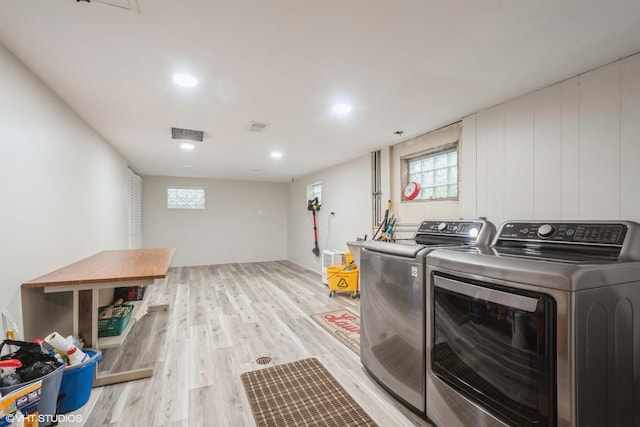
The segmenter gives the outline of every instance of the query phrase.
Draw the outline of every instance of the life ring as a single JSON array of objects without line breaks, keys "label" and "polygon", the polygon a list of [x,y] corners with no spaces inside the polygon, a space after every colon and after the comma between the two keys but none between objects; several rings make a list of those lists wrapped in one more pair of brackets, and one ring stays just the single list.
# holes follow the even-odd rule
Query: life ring
[{"label": "life ring", "polygon": [[414,200],[420,193],[420,184],[414,181],[410,182],[405,186],[403,191],[403,195],[406,200]]}]

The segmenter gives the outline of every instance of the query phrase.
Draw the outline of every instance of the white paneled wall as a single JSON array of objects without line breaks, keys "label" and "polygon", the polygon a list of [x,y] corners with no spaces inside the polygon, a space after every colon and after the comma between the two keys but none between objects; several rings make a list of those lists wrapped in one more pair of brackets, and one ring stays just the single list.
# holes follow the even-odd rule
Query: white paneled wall
[{"label": "white paneled wall", "polygon": [[575,219],[580,218],[580,196],[579,192],[580,186],[579,160],[580,142],[580,133],[579,129],[580,117],[580,110],[579,106],[580,92],[579,77],[562,82],[562,91],[561,120],[562,132],[561,136],[562,152],[561,175],[561,194],[562,202],[561,210],[562,214],[561,219]]},{"label": "white paneled wall", "polygon": [[485,127],[486,133],[486,157],[488,162],[487,167],[487,217],[491,218],[504,216],[505,170],[505,142],[504,138],[505,128],[504,124],[505,110],[505,105],[500,105],[487,110],[486,114],[479,116],[488,122]]},{"label": "white paneled wall", "polygon": [[621,120],[620,101],[621,84],[620,79],[620,61],[582,75],[580,79],[580,147],[579,151],[580,197],[580,215],[587,215],[596,219],[618,218],[620,214],[620,171],[621,167],[620,148],[620,124]]},{"label": "white paneled wall", "polygon": [[476,115],[467,117],[463,123],[461,137],[461,149],[459,149],[459,159],[460,171],[466,172],[459,175],[459,198],[461,213],[462,217],[471,211],[474,216],[469,218],[474,218],[476,214],[477,198],[477,144],[473,143],[468,144],[464,144],[464,141],[475,141],[476,135]]},{"label": "white paneled wall", "polygon": [[640,146],[640,54],[638,54],[466,117],[463,121],[461,184],[461,203],[465,218],[484,216],[498,225],[509,219],[622,219],[640,221],[640,203],[638,199]]},{"label": "white paneled wall", "polygon": [[[465,212],[463,218],[487,217],[488,213],[488,155],[487,132],[487,112],[485,111],[476,115],[476,175],[475,179],[476,183],[476,211],[470,215]],[[463,153],[467,151],[466,147],[474,142],[473,140],[463,140],[463,145],[461,149]],[[459,173],[465,176],[467,171],[463,170]],[[466,127],[466,118],[463,122],[463,128]],[[474,179],[472,176],[470,180]]]},{"label": "white paneled wall", "polygon": [[533,99],[533,114],[527,114],[528,119],[527,123],[533,130],[533,137],[527,140],[527,146],[532,150],[533,166],[533,172],[530,177],[530,187],[533,192],[533,210],[527,213],[529,218],[558,218],[562,216],[562,193],[560,184],[562,179],[562,85],[555,85],[539,91],[528,97]]},{"label": "white paneled wall", "polygon": [[640,220],[640,169],[639,165],[640,159],[640,55],[636,55],[621,62],[621,168],[620,176],[621,182],[620,190],[621,194],[621,217]]},{"label": "white paneled wall", "polygon": [[517,161],[505,161],[504,166],[505,177],[504,182],[504,216],[515,219],[528,218],[532,217],[534,209],[534,198],[530,196],[534,193],[535,162],[537,154],[534,149],[534,119],[534,96],[528,95],[505,104],[504,140],[504,159],[517,159]]}]

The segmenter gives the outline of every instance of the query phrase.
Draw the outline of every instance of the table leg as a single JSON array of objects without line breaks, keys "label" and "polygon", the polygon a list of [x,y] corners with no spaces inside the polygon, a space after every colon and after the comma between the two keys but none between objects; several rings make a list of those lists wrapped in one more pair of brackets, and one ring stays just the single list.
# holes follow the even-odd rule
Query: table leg
[{"label": "table leg", "polygon": [[78,335],[84,342],[86,347],[91,348],[97,348],[97,337],[92,330],[92,321],[93,317],[92,310],[92,298],[93,290],[81,290],[73,292],[78,292],[78,311],[74,313],[74,318],[78,318]]},{"label": "table leg", "polygon": [[99,293],[99,289],[91,289],[91,317],[90,315],[91,322],[91,335],[93,338],[92,343],[93,341],[92,347],[93,345],[96,349],[98,345],[98,325]]},{"label": "table leg", "polygon": [[79,291],[75,289],[72,293],[72,305],[73,309],[72,310],[73,314],[72,323],[72,334],[75,338],[80,336],[79,325],[79,312],[80,310]]}]

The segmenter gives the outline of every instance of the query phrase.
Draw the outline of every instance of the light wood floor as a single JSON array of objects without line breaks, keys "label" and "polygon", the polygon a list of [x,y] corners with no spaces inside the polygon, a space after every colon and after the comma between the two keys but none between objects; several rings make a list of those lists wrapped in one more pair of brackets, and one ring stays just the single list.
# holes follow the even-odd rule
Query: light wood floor
[{"label": "light wood floor", "polygon": [[[348,293],[328,297],[328,288],[321,283],[320,275],[290,262],[271,262],[171,268],[166,278],[147,288],[149,303],[170,303],[168,312],[150,313],[134,326],[123,347],[104,351],[105,360],[99,364],[100,371],[120,371],[151,366],[155,371],[152,378],[93,389],[90,401],[72,415],[81,415],[85,426],[250,426],[255,425],[240,378],[240,373],[315,356],[380,426],[429,426],[426,422],[405,408],[384,391],[364,370],[358,356],[326,332],[310,318],[311,314],[346,308],[359,312],[359,299],[352,299]],[[272,357],[269,365],[258,365],[255,360],[264,356]],[[59,426],[78,426],[78,423],[60,422]]]}]

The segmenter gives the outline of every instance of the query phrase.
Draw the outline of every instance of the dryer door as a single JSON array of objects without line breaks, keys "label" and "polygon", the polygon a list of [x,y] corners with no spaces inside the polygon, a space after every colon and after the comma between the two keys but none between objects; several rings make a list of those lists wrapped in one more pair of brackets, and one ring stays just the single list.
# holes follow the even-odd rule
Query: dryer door
[{"label": "dryer door", "polygon": [[468,399],[508,425],[529,426],[551,426],[556,424],[555,354],[556,330],[555,302],[550,296],[458,278],[436,272],[433,276],[433,336],[430,361],[430,369],[436,377]]}]

